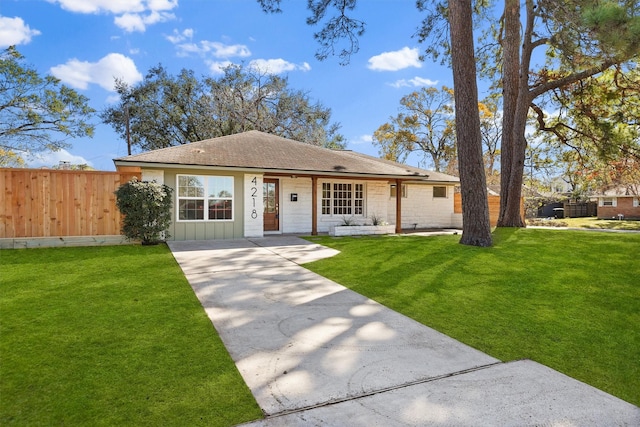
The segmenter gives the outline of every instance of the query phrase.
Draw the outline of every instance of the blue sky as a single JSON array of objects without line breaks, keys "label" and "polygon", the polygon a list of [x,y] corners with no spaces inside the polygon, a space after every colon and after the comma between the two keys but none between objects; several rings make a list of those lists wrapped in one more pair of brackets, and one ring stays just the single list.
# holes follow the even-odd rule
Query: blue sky
[{"label": "blue sky", "polygon": [[[379,154],[371,142],[372,133],[391,116],[398,114],[399,98],[423,86],[453,86],[450,70],[430,61],[420,62],[417,57],[422,49],[414,35],[422,17],[415,7],[415,0],[360,0],[353,16],[366,22],[366,33],[360,40],[360,50],[345,67],[340,65],[336,56],[319,63],[314,56],[318,46],[312,34],[320,28],[308,26],[305,21],[309,14],[303,0],[283,0],[283,14],[266,15],[255,0],[2,0],[0,7],[0,49],[13,44],[41,74],[52,74],[90,99],[91,107],[101,111],[116,99],[113,89],[114,76],[133,84],[140,81],[149,68],[160,63],[175,75],[184,67],[201,75],[218,75],[220,67],[228,63],[256,65],[262,69],[288,77],[291,89],[308,91],[310,97],[332,110],[332,121],[341,123],[340,133],[346,137],[349,149],[373,155]],[[73,139],[69,150],[46,154],[30,161],[29,167],[55,166],[61,160],[88,164],[99,170],[114,170],[112,159],[126,154],[126,143],[96,117],[96,133],[93,138]],[[418,157],[408,162],[417,165]]]}]

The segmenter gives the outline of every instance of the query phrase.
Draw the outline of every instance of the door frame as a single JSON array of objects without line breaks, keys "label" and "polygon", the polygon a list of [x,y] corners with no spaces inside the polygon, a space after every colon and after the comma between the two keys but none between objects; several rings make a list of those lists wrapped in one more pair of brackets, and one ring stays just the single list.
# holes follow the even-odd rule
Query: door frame
[{"label": "door frame", "polygon": [[267,206],[266,202],[264,205],[263,220],[263,231],[269,233],[276,233],[280,231],[280,208],[281,204],[280,195],[280,180],[276,178],[269,178],[265,177],[263,180],[263,198],[265,197],[264,190],[265,184],[271,183],[275,184],[275,223],[275,228],[271,229],[272,228],[267,229],[267,223],[264,219],[264,215],[266,215]]}]

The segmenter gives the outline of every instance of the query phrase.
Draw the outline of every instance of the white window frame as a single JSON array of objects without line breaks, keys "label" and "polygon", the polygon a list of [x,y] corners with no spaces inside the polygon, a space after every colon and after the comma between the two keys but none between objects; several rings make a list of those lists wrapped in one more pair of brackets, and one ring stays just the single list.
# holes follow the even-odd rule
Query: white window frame
[{"label": "white window frame", "polygon": [[[599,200],[599,206],[602,207],[617,207],[617,197],[601,197]],[[608,205],[607,202],[611,202]]]},{"label": "white window frame", "polygon": [[[439,199],[446,199],[449,197],[448,192],[448,187],[446,186],[438,185],[434,185],[432,195],[434,199],[438,198]],[[445,195],[443,196],[436,196],[435,191],[436,188],[444,188],[445,192]]]},{"label": "white window frame", "polygon": [[633,198],[633,202],[632,204],[634,208],[640,207],[640,197],[635,197]]},{"label": "white window frame", "polygon": [[[177,222],[229,222],[234,221],[235,215],[235,178],[232,176],[212,175],[178,174],[176,177],[176,204],[175,213]],[[202,201],[203,215],[203,219],[180,219],[180,202],[189,200],[194,201]],[[231,218],[218,219],[209,217],[210,212],[209,205],[212,200],[231,201]],[[202,195],[198,194],[194,195],[181,195],[180,177],[195,177],[199,179],[203,182]],[[211,178],[215,178],[230,179],[231,195],[226,195],[214,196],[210,195]],[[193,187],[197,189],[198,187]]]},{"label": "white window frame", "polygon": [[[320,188],[321,206],[321,215],[324,217],[366,217],[366,186],[364,182],[344,181],[323,181]],[[343,197],[335,197],[349,191],[351,193],[351,197],[347,199]],[[348,190],[343,186],[352,186]],[[344,212],[349,209],[351,212]],[[354,212],[361,211],[358,213]]]}]

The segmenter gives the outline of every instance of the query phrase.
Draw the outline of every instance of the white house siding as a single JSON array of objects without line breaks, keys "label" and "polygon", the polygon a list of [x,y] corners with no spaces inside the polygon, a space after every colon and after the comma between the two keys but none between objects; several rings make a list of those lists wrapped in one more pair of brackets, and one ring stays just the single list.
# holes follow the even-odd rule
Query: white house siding
[{"label": "white house siding", "polygon": [[[407,197],[402,199],[402,229],[423,228],[443,228],[455,226],[453,217],[454,203],[454,186],[447,186],[447,198],[433,198],[433,185],[427,184],[407,184]],[[388,207],[390,219],[395,223],[395,211],[396,201],[394,197],[388,196]]]},{"label": "white house siding", "polygon": [[[283,233],[311,233],[312,227],[312,181],[310,177],[300,177],[294,178],[284,177],[280,179],[280,228]],[[297,194],[297,201],[291,201],[291,194]]]},{"label": "white house siding", "polygon": [[264,209],[263,186],[263,174],[252,173],[254,174],[244,174],[244,205],[247,209],[244,209],[244,237],[263,237],[264,221],[263,213]]},{"label": "white house siding", "polygon": [[367,213],[366,211],[367,218],[366,223],[371,223],[371,217],[375,215],[378,219],[386,222],[389,224],[395,224],[395,203],[394,203],[392,212],[389,211],[389,206],[388,202],[390,190],[389,183],[385,181],[381,182],[370,181],[366,183],[367,204],[366,202]]},{"label": "white house siding", "polygon": [[[373,181],[346,180],[342,179],[318,179],[318,232],[322,233],[328,232],[331,226],[343,224],[346,217],[361,225],[370,224],[371,220],[370,216],[374,214],[388,222],[392,223],[388,218],[387,206],[388,196],[388,181],[383,181],[379,182]],[[350,217],[342,215],[322,215],[322,205],[321,201],[322,195],[322,182],[341,183],[339,182],[352,183],[363,183],[365,193],[364,214]]]},{"label": "white house siding", "polygon": [[142,181],[154,181],[160,184],[164,184],[164,170],[141,169],[141,175]]}]

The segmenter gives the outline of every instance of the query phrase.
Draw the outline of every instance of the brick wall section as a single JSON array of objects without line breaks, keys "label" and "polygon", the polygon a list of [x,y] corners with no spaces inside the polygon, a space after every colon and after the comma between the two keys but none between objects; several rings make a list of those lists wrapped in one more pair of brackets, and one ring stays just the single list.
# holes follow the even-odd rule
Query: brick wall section
[{"label": "brick wall section", "polygon": [[617,197],[617,206],[614,207],[610,206],[598,206],[598,218],[603,219],[619,219],[617,214],[623,214],[626,219],[640,219],[640,207],[634,207],[633,205],[634,197]]}]

